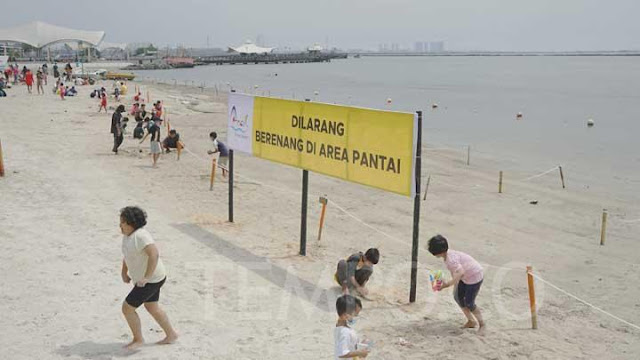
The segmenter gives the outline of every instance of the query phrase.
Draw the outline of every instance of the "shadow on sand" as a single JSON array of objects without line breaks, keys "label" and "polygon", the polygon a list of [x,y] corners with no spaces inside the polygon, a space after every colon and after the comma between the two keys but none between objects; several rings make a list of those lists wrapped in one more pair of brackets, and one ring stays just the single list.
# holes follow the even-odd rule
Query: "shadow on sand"
[{"label": "shadow on sand", "polygon": [[265,271],[264,267],[248,267],[247,269],[275,285],[291,293],[295,296],[299,296],[303,297],[321,311],[331,313],[335,312],[335,299],[340,295],[340,291],[336,292],[335,289],[323,289],[314,284],[291,273],[287,270],[269,262],[267,258],[256,255],[245,249],[212,233],[205,230],[196,225],[190,224],[178,224],[173,226],[181,232],[211,248],[221,255],[233,261],[241,266],[246,266],[246,264],[263,264],[267,265],[268,270]]},{"label": "shadow on sand", "polygon": [[92,341],[84,341],[73,345],[62,346],[55,352],[58,354],[66,357],[77,356],[84,359],[105,360],[116,358],[124,358],[135,354],[139,351],[130,351],[123,348],[126,343],[96,343]]}]

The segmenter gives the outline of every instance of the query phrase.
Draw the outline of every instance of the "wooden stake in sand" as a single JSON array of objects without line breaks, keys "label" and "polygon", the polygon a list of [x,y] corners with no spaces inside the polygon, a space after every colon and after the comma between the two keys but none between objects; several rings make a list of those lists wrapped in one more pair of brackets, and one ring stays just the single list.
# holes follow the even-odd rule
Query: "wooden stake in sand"
[{"label": "wooden stake in sand", "polygon": [[606,209],[603,209],[602,220],[601,230],[601,234],[600,245],[603,246],[604,246],[606,238],[606,230],[608,213]]},{"label": "wooden stake in sand", "polygon": [[561,180],[563,189],[567,188],[565,186],[564,176],[563,173],[562,166],[558,166]]},{"label": "wooden stake in sand", "polygon": [[210,191],[214,190],[213,189],[214,182],[216,169],[217,167],[217,160],[214,158],[212,161],[212,167],[210,179]]},{"label": "wooden stake in sand", "polygon": [[470,145],[468,145],[467,150],[467,164],[469,167],[470,163]]},{"label": "wooden stake in sand", "polygon": [[147,103],[150,104],[150,91],[147,91]]},{"label": "wooden stake in sand", "polygon": [[503,175],[503,171],[500,171],[499,174],[499,193],[502,193]]},{"label": "wooden stake in sand", "polygon": [[431,178],[429,174],[427,181],[425,189],[425,195],[424,193],[423,201],[425,201],[427,196],[429,186],[430,182],[430,178]]},{"label": "wooden stake in sand", "polygon": [[4,177],[4,168],[3,157],[2,148],[1,139],[0,142],[0,177]]},{"label": "wooden stake in sand", "polygon": [[528,285],[530,304],[531,315],[532,325],[532,329],[537,329],[537,314],[535,296],[534,280],[532,272],[532,266],[527,266],[527,271]]},{"label": "wooden stake in sand", "polygon": [[184,146],[182,142],[180,141],[178,141],[177,144],[176,149],[177,147],[177,161],[181,160],[180,159],[181,153]]},{"label": "wooden stake in sand", "polygon": [[328,201],[325,194],[325,196],[319,198],[319,202],[323,205],[322,206],[320,221],[318,235],[318,241],[320,241],[323,228],[324,221],[326,208]]}]

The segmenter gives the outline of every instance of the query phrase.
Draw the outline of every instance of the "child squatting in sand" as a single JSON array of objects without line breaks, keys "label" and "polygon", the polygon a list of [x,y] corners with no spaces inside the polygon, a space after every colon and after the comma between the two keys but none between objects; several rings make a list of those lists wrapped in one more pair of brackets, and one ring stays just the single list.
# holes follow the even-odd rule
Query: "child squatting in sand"
[{"label": "child squatting in sand", "polygon": [[156,344],[170,344],[176,341],[178,336],[172,327],[166,314],[158,304],[160,290],[166,280],[164,265],[159,257],[158,250],[151,235],[144,227],[147,223],[145,212],[138,207],[124,207],[120,213],[120,228],[123,235],[122,244],[122,250],[124,257],[122,263],[122,281],[128,284],[133,280],[134,286],[122,304],[122,311],[133,334],[133,340],[125,347],[129,350],[137,349],[144,344],[140,319],[135,310],[142,304],[165,332],[166,337]]},{"label": "child squatting in sand", "polygon": [[452,279],[442,283],[440,290],[453,286],[455,287],[453,292],[455,301],[460,307],[467,319],[467,323],[463,325],[463,328],[474,328],[479,325],[478,335],[483,335],[485,330],[485,326],[480,309],[475,305],[475,300],[483,281],[483,270],[481,265],[469,255],[462,252],[449,249],[448,242],[446,238],[441,235],[436,235],[429,240],[428,245],[428,251],[433,255],[443,259],[446,266],[451,273]]}]

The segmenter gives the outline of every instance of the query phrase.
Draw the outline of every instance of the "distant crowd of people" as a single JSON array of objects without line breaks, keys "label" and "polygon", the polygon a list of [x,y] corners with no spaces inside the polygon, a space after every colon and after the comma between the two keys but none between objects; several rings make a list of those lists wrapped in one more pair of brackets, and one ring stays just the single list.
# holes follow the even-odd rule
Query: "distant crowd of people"
[{"label": "distant crowd of people", "polygon": [[[37,67],[35,71],[25,65],[21,70],[17,63],[6,66],[2,72],[4,76],[0,76],[0,96],[6,96],[6,90],[12,86],[23,83],[26,87],[29,94],[33,94],[33,86],[36,85],[36,91],[38,95],[44,95],[45,91],[43,86],[48,86],[49,66],[47,63]],[[68,62],[61,73],[57,62],[53,64],[53,76],[56,81],[55,85],[52,89],[53,93],[60,96],[63,101],[66,97],[78,95],[75,86],[88,84],[87,80],[80,77],[73,77],[73,66]]]}]

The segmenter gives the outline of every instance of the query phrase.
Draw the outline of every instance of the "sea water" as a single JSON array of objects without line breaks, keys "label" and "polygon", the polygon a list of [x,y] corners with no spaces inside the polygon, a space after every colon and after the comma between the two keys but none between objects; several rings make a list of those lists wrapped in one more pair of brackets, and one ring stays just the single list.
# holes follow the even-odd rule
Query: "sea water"
[{"label": "sea water", "polygon": [[[139,76],[171,83],[203,85],[223,91],[231,89],[255,94],[402,111],[422,110],[424,114],[424,140],[428,147],[459,149],[461,160],[466,157],[466,146],[471,145],[472,164],[475,157],[493,159],[498,169],[533,175],[557,165],[563,165],[568,184],[606,193],[621,199],[640,199],[640,58],[631,56],[544,56],[443,57],[367,57],[332,61],[328,63],[295,64],[202,66],[191,69],[137,71]],[[593,119],[595,126],[587,127],[588,119]]]}]

